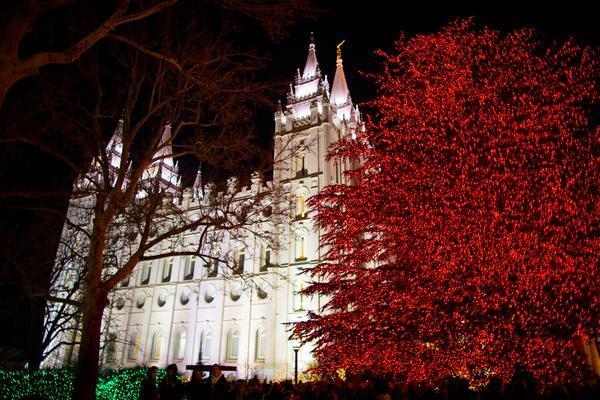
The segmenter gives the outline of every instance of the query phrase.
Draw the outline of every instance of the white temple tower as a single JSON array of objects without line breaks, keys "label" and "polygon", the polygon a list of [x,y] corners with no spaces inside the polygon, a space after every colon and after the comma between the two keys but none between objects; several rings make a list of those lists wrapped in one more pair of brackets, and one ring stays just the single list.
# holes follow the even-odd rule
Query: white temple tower
[{"label": "white temple tower", "polygon": [[[304,68],[298,71],[290,87],[285,106],[280,105],[275,113],[274,157],[283,161],[280,167],[275,169],[273,179],[294,197],[291,222],[281,228],[283,248],[276,252],[256,240],[244,248],[237,248],[235,243],[223,242],[223,249],[234,253],[242,272],[254,275],[255,285],[245,285],[242,279],[223,278],[218,266],[203,265],[200,259],[188,256],[167,258],[140,263],[131,275],[111,295],[112,306],[107,310],[105,346],[101,359],[104,367],[119,368],[140,365],[155,365],[162,368],[175,362],[182,371],[188,365],[200,362],[207,364],[217,363],[236,367],[240,378],[257,376],[278,379],[292,378],[294,373],[294,343],[290,338],[290,323],[306,318],[308,311],[317,311],[323,304],[324,299],[307,297],[297,293],[306,286],[307,277],[299,274],[300,269],[314,267],[320,260],[319,240],[321,235],[312,222],[313,213],[305,202],[327,185],[344,182],[343,172],[348,166],[325,160],[329,146],[339,140],[353,140],[356,129],[364,129],[358,110],[352,103],[338,46],[336,69],[332,87],[319,67],[314,40],[311,36]],[[192,188],[181,190],[177,167],[172,159],[171,128],[167,124],[160,140],[159,159],[148,168],[144,179],[158,179],[166,190],[181,192],[180,206],[193,215],[201,206],[203,187],[199,171]],[[299,352],[299,370],[304,371],[312,361],[310,346],[302,346]],[[46,365],[63,365],[69,363],[74,351],[63,349]],[[119,163],[120,133],[119,128],[109,144],[114,163]],[[183,242],[199,241],[200,232],[187,232]],[[255,190],[260,181],[254,176],[250,190]]]}]

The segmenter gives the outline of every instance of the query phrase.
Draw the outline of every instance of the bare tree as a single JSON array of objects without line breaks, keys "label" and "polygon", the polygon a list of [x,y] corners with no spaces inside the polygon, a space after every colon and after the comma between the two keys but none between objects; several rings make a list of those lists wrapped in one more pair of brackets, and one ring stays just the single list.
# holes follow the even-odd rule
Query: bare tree
[{"label": "bare tree", "polygon": [[[65,216],[62,249],[79,261],[67,269],[60,258],[56,278],[61,288],[52,307],[68,324],[56,323],[68,330],[82,330],[78,342],[77,371],[73,398],[94,399],[98,369],[103,320],[111,291],[131,274],[140,262],[175,256],[195,256],[206,260],[219,259],[233,275],[238,272],[231,254],[214,252],[214,247],[224,236],[241,241],[253,234],[277,249],[277,230],[288,213],[289,200],[278,185],[262,183],[263,171],[274,168],[272,153],[255,146],[252,115],[256,105],[269,99],[266,95],[272,87],[256,78],[265,61],[255,53],[235,44],[235,37],[239,37],[239,17],[270,21],[269,34],[279,30],[278,20],[291,21],[290,14],[302,6],[274,1],[261,2],[264,8],[252,8],[251,2],[225,1],[217,4],[219,30],[215,31],[208,22],[214,23],[214,11],[172,8],[144,26],[118,33],[106,32],[111,39],[79,59],[76,72],[57,79],[54,96],[43,104],[45,115],[50,115],[44,128],[30,129],[28,118],[13,121],[9,130],[17,134],[2,139],[33,144],[63,161],[77,177],[72,189],[52,194],[69,197],[69,210]],[[183,184],[178,179],[190,159],[199,161],[222,175],[237,169],[242,178],[250,173],[239,166],[253,165],[258,171],[249,182],[243,179],[229,179],[225,185],[205,185],[203,196],[196,195],[198,205],[193,213],[181,206]],[[201,240],[187,244],[182,236],[189,230],[200,230]],[[39,193],[4,193],[11,196],[39,196]],[[60,335],[61,328],[50,339],[53,344]],[[77,277],[69,276],[69,270],[77,270]]]},{"label": "bare tree", "polygon": [[139,1],[123,0],[116,1],[111,12],[94,27],[72,43],[66,45],[64,49],[39,51],[22,57],[19,53],[27,34],[35,30],[40,17],[61,8],[68,7],[78,0],[23,0],[14,3],[11,15],[6,24],[2,24],[2,33],[0,37],[0,108],[10,88],[20,80],[37,74],[41,67],[51,64],[66,64],[71,63],[79,59],[81,55],[120,26],[147,18],[169,7],[179,0],[172,0]]},{"label": "bare tree", "polygon": [[[76,61],[86,52],[104,38],[110,37],[138,48],[146,48],[147,53],[167,61],[179,68],[183,67],[170,54],[149,50],[148,42],[141,44],[133,41],[124,33],[119,32],[119,28],[124,28],[133,23],[143,21],[181,1],[179,0],[117,0],[96,3],[83,0],[10,0],[4,4],[6,17],[1,20],[0,29],[0,109],[12,85],[23,79],[38,74],[41,67],[59,64],[70,64]],[[293,22],[297,13],[312,12],[309,2],[292,0],[283,8],[281,0],[213,0],[216,6],[256,20],[263,25],[272,37],[280,37],[283,29]],[[22,52],[27,47],[29,36],[46,37],[53,30],[48,26],[53,26],[56,18],[67,14],[67,25],[79,25],[77,33],[61,40],[58,45],[53,43],[46,48]],[[94,15],[91,25],[80,17],[88,9],[94,10],[86,15]]]}]

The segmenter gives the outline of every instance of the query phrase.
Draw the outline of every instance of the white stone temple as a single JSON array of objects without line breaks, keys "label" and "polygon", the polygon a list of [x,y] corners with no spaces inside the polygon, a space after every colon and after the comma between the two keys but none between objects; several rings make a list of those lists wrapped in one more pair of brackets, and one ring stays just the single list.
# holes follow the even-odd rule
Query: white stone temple
[{"label": "white stone temple", "polygon": [[[253,284],[231,277],[223,278],[218,265],[204,265],[200,259],[189,256],[168,258],[140,263],[129,278],[113,292],[111,298],[113,306],[107,309],[107,335],[101,361],[104,367],[120,368],[138,365],[155,365],[163,368],[175,362],[182,371],[189,364],[219,364],[237,367],[237,376],[282,379],[294,376],[294,347],[298,345],[290,339],[289,323],[306,318],[308,310],[319,310],[324,299],[307,297],[298,293],[306,284],[307,277],[298,275],[299,269],[318,264],[320,257],[319,240],[321,232],[313,226],[311,210],[306,205],[306,200],[329,184],[342,183],[345,178],[341,173],[350,166],[325,160],[329,146],[336,141],[354,137],[356,130],[364,129],[358,109],[352,102],[345,76],[339,47],[332,86],[319,67],[314,40],[311,36],[304,69],[298,71],[287,95],[287,105],[280,105],[275,113],[274,154],[285,154],[287,147],[306,149],[292,157],[286,157],[282,167],[275,170],[273,180],[281,184],[295,198],[295,210],[290,210],[291,220],[281,233],[282,249],[275,251],[255,240],[253,246],[227,249],[234,252],[240,269],[253,275]],[[200,205],[200,176],[193,187],[185,189],[181,206],[193,213]],[[64,345],[46,365],[67,365],[77,355],[75,350]],[[168,175],[163,180],[174,186],[178,185],[177,169],[173,160],[168,158],[159,173]],[[299,370],[304,371],[312,362],[310,346],[304,345],[298,351]],[[185,241],[198,242],[199,231],[185,233]],[[118,148],[118,140],[113,139],[109,145]]]}]

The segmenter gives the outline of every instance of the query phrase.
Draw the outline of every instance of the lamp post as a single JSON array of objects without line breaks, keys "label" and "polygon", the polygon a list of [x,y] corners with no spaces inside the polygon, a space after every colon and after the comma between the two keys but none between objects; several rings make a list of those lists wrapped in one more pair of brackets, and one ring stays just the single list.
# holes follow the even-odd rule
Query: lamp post
[{"label": "lamp post", "polygon": [[300,349],[300,347],[299,345],[295,345],[293,348],[294,352],[294,384],[297,384],[298,382],[298,353]]}]

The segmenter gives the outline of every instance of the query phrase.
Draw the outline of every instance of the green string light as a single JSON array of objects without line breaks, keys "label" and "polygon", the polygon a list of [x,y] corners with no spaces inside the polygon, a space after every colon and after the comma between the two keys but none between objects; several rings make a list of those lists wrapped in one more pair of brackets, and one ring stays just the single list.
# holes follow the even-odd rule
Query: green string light
[{"label": "green string light", "polygon": [[[62,400],[69,399],[73,388],[74,371],[70,369],[46,369],[37,371],[18,371],[0,370],[0,399],[20,399],[26,396],[38,395],[50,400]],[[96,392],[96,398],[102,400],[130,400],[138,399],[142,381],[146,375],[147,368],[131,368],[116,371],[112,370],[102,370],[99,377]],[[157,376],[157,382],[161,381],[166,375],[165,370],[159,370]]]}]

